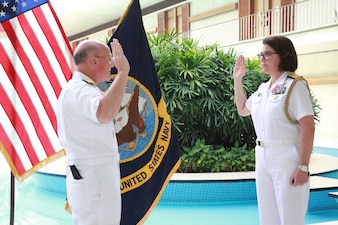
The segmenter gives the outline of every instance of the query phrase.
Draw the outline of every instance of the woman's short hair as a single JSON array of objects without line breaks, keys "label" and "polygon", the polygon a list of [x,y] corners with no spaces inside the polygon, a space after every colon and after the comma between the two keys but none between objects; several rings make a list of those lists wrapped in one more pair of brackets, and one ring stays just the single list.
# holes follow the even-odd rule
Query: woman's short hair
[{"label": "woman's short hair", "polygon": [[288,71],[293,72],[297,69],[298,65],[297,54],[293,44],[290,39],[287,38],[283,36],[270,36],[263,39],[263,43],[264,45],[268,45],[274,49],[276,53],[280,56],[281,62],[280,60],[279,70],[282,71]]}]

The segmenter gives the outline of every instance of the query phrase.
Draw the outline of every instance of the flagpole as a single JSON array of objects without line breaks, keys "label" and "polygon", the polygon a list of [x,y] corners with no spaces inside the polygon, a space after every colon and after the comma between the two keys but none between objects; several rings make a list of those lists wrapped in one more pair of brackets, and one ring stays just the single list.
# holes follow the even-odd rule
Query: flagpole
[{"label": "flagpole", "polygon": [[10,203],[10,225],[14,225],[14,207],[15,203],[14,205],[15,199],[15,178],[12,172],[11,173],[11,186]]}]

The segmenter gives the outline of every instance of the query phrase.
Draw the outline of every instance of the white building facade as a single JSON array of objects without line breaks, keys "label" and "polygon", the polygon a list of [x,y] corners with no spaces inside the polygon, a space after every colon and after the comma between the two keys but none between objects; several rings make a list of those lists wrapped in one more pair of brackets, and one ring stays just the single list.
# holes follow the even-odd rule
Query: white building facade
[{"label": "white building facade", "polygon": [[[143,18],[145,28],[147,32],[161,35],[166,30],[175,29],[187,37],[198,39],[201,45],[218,43],[224,49],[233,48],[236,52],[248,57],[255,57],[261,48],[263,38],[270,35],[284,35],[291,39],[295,46],[298,55],[299,65],[296,73],[303,76],[308,80],[310,88],[317,99],[322,110],[320,114],[320,123],[316,125],[315,147],[333,148],[338,149],[338,0],[206,0],[189,0],[185,1],[179,0],[167,0],[169,6],[152,11],[150,6]],[[110,27],[105,29],[98,30],[90,34],[70,40],[74,46],[83,39],[90,38],[104,40],[112,34],[114,28]]]}]

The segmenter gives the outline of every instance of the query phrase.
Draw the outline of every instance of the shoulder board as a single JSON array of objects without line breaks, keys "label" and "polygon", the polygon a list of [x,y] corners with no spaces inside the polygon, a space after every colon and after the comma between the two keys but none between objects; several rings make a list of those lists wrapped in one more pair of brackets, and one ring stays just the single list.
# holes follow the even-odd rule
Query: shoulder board
[{"label": "shoulder board", "polygon": [[294,73],[291,73],[287,76],[290,78],[294,79],[298,81],[299,80],[305,80],[303,77],[303,76],[298,75]]},{"label": "shoulder board", "polygon": [[97,84],[91,81],[90,81],[83,79],[84,82],[88,84],[96,86]]},{"label": "shoulder board", "polygon": [[304,76],[300,76],[293,73],[291,73],[287,76],[290,78],[294,79],[290,86],[285,99],[284,108],[285,114],[290,123],[296,124],[299,122],[295,120],[291,118],[291,117],[288,110],[289,105],[289,101],[291,94],[292,91],[297,81],[302,80],[304,80],[309,91],[309,94],[311,98],[310,91],[310,90],[307,82],[305,78],[302,77]]}]

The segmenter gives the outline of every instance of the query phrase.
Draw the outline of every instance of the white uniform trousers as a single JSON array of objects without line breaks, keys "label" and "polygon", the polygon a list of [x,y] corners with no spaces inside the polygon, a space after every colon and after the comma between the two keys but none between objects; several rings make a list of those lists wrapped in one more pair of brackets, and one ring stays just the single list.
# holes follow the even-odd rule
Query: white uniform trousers
[{"label": "white uniform trousers", "polygon": [[66,180],[67,188],[67,199],[72,212],[73,219],[75,225],[120,225],[121,215],[121,205],[120,182],[120,174],[119,163],[117,157],[110,158],[106,158],[93,160],[73,160],[69,161],[69,165],[75,165],[83,179],[75,180],[71,172],[67,176]]},{"label": "white uniform trousers", "polygon": [[256,146],[256,182],[258,206],[261,225],[305,225],[305,216],[308,205],[309,195],[309,182],[301,186],[294,187],[290,185],[290,180],[291,176],[298,167],[299,156],[294,145],[290,145],[286,146],[278,146],[264,147]]}]

